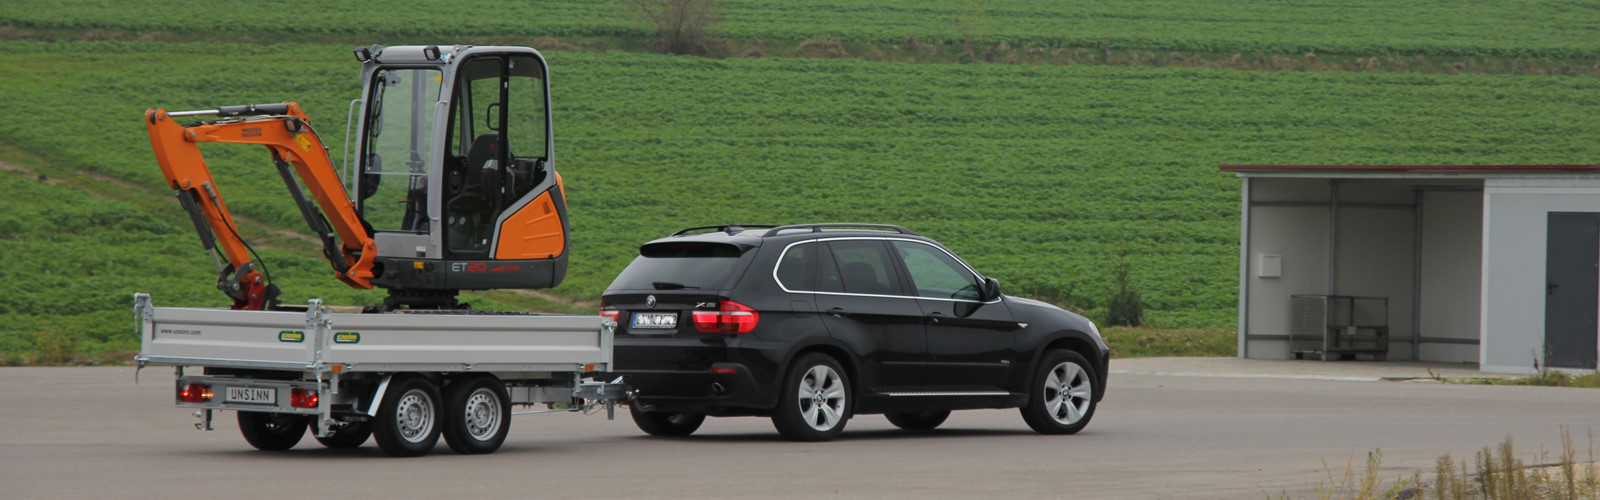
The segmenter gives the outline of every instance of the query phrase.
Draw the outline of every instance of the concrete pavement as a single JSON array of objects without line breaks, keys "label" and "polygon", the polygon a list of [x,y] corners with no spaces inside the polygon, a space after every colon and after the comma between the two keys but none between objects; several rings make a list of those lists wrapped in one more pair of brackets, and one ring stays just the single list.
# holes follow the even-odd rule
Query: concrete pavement
[{"label": "concrete pavement", "polygon": [[1275,360],[1243,359],[1232,357],[1156,357],[1146,358],[1113,359],[1111,363],[1111,375],[1132,374],[1232,378],[1265,378],[1364,381],[1446,378],[1514,378],[1520,375],[1479,372],[1476,364],[1398,361],[1386,362],[1364,361]]}]

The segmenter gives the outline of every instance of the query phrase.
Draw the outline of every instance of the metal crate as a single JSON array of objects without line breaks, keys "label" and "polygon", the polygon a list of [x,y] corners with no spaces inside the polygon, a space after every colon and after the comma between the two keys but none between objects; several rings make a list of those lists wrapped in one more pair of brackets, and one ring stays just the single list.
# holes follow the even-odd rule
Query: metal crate
[{"label": "metal crate", "polygon": [[1323,360],[1342,359],[1355,359],[1355,355],[1369,355],[1375,360],[1384,360],[1388,352],[1389,340],[1387,297],[1330,296],[1326,295],[1292,295],[1291,301],[1290,352],[1297,360],[1313,356]]}]

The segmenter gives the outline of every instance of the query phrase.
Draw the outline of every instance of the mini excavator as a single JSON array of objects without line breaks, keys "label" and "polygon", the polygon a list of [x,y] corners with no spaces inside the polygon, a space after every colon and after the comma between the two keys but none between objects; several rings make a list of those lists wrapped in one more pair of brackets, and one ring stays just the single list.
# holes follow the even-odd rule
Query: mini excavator
[{"label": "mini excavator", "polygon": [[[202,142],[265,145],[290,194],[320,244],[338,279],[355,288],[382,287],[389,292],[382,309],[458,309],[467,307],[456,299],[460,290],[551,288],[564,280],[570,243],[570,229],[562,180],[553,168],[553,137],[546,60],[532,48],[493,46],[375,46],[355,49],[363,84],[362,98],[351,102],[352,120],[347,124],[344,175],[333,165],[326,146],[297,102],[231,106],[195,111],[147,110],[145,117],[156,159],[218,268],[217,288],[233,300],[232,309],[267,310],[278,308],[278,291],[265,267],[241,236],[199,147]],[[184,124],[176,120],[190,117],[216,117]]]}]

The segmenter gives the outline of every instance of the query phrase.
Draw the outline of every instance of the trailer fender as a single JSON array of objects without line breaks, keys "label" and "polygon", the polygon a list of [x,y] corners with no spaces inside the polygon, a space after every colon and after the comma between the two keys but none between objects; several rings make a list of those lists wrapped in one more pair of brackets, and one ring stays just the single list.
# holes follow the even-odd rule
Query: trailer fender
[{"label": "trailer fender", "polygon": [[368,417],[375,417],[381,405],[382,400],[393,375],[385,375],[379,384],[369,401],[366,413]]}]

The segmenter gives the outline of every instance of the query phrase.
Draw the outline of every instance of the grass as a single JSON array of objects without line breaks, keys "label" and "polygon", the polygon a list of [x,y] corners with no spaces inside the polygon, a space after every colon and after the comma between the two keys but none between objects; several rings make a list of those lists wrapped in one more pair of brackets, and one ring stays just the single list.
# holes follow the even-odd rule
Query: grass
[{"label": "grass", "polygon": [[1230,329],[1204,328],[1188,328],[1168,329],[1149,327],[1111,327],[1100,330],[1114,358],[1162,357],[1186,356],[1220,357],[1237,355],[1237,331]]},{"label": "grass", "polygon": [[[1357,470],[1353,465],[1353,456],[1340,474],[1323,462],[1326,474],[1313,493],[1318,500],[1389,500],[1410,499],[1455,500],[1600,500],[1600,464],[1596,458],[1593,432],[1589,431],[1587,451],[1582,455],[1574,443],[1569,428],[1561,428],[1562,447],[1557,457],[1544,450],[1534,456],[1532,466],[1517,454],[1513,439],[1509,436],[1497,446],[1485,446],[1471,461],[1471,472],[1467,461],[1458,461],[1447,453],[1436,460],[1432,482],[1424,482],[1422,472],[1385,482],[1378,474],[1382,454],[1380,449],[1369,454],[1365,469]],[[1286,493],[1278,498],[1289,498]]]},{"label": "grass", "polygon": [[[1486,385],[1533,386],[1554,387],[1600,388],[1600,371],[1585,373],[1575,373],[1542,367],[1536,374],[1524,377],[1504,378],[1453,378],[1449,380],[1435,375],[1433,379],[1448,383]],[[1535,366],[1540,366],[1536,359]]]},{"label": "grass", "polygon": [[[1084,0],[930,0],[912,3],[892,0],[742,0],[723,2],[718,36],[750,44],[902,44],[911,39],[981,55],[976,45],[1008,44],[1013,47],[1064,48],[1229,54],[1386,56],[1449,55],[1464,57],[1551,58],[1600,56],[1600,45],[1593,35],[1600,14],[1590,2],[1543,2],[1535,0],[1466,0],[1447,2],[1396,2],[1389,0],[1351,0],[1324,3],[1210,0],[1141,0],[1109,3]],[[149,40],[274,41],[289,39],[313,42],[408,43],[455,43],[465,38],[483,41],[540,37],[596,40],[609,47],[644,44],[651,30],[624,12],[624,0],[553,0],[537,2],[456,1],[451,15],[438,15],[426,0],[384,0],[364,9],[342,4],[310,4],[290,10],[272,3],[221,4],[196,0],[13,0],[0,13],[0,25],[42,37],[64,34],[104,39],[120,36]]]},{"label": "grass", "polygon": [[[649,31],[631,23],[618,0],[557,0],[524,5],[467,0],[456,9],[497,15],[427,18],[421,0],[386,0],[375,10],[331,5],[290,12],[265,4],[216,5],[195,0],[21,0],[0,17],[0,160],[26,165],[38,183],[4,171],[8,195],[0,201],[0,277],[11,292],[0,297],[0,363],[61,362],[136,347],[126,316],[130,291],[155,291],[159,305],[217,305],[206,258],[161,182],[137,118],[145,108],[196,109],[230,103],[300,101],[339,157],[339,119],[357,90],[349,44],[496,42],[539,46],[551,61],[559,158],[575,226],[568,282],[537,293],[495,292],[469,294],[476,307],[592,313],[598,295],[644,241],[690,225],[858,220],[901,224],[943,241],[1012,293],[1068,305],[1102,321],[1114,282],[1110,264],[1124,242],[1149,321],[1163,329],[1106,329],[1117,356],[1232,356],[1236,315],[1238,180],[1215,169],[1221,163],[1578,163],[1597,156],[1596,79],[1600,57],[1592,5],[1477,1],[1425,4],[1362,0],[1315,6],[1262,2],[1150,0],[1112,5],[1078,0],[933,0],[913,5],[885,0],[725,1],[717,59],[640,55]],[[206,149],[248,238],[261,248],[291,302],[317,296],[332,303],[373,304],[382,294],[338,288],[312,244],[259,147]]]}]

